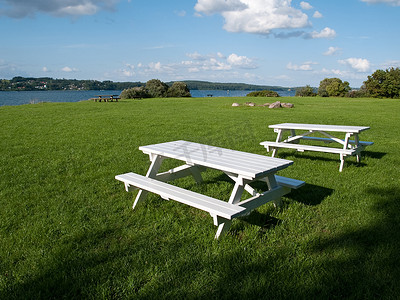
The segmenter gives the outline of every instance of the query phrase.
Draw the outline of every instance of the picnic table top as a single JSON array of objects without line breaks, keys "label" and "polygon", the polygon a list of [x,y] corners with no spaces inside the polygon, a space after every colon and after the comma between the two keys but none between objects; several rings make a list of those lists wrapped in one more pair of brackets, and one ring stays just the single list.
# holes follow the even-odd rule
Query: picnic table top
[{"label": "picnic table top", "polygon": [[115,94],[113,95],[95,95],[95,97],[116,97],[120,96]]},{"label": "picnic table top", "polygon": [[371,127],[361,126],[356,126],[334,125],[312,124],[290,123],[283,123],[279,124],[269,125],[269,128],[278,129],[297,129],[301,130],[324,131],[344,132],[348,133],[359,133],[362,131],[369,129]]},{"label": "picnic table top", "polygon": [[169,142],[144,146],[138,148],[146,154],[153,154],[184,161],[189,165],[199,165],[219,170],[230,173],[236,174],[249,179],[259,178],[278,171],[292,165],[293,161],[265,156],[261,155],[212,146],[181,140]]}]

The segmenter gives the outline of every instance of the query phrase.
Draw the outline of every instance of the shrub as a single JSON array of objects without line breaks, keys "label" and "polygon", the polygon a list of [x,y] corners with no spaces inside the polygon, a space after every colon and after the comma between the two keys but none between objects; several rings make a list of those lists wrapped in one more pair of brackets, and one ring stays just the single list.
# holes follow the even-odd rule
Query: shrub
[{"label": "shrub", "polygon": [[157,79],[152,79],[146,82],[146,89],[151,97],[156,98],[165,97],[167,96],[168,86],[168,85],[161,81]]},{"label": "shrub", "polygon": [[350,91],[350,87],[348,82],[347,81],[341,82],[343,81],[338,78],[326,78],[320,82],[320,85],[318,91],[318,95],[324,97],[331,97],[329,96],[338,97],[343,97]]},{"label": "shrub", "polygon": [[309,85],[304,86],[306,87],[302,87],[296,90],[296,92],[295,96],[304,97],[312,97],[317,95],[318,94],[314,92],[314,88],[313,88]]},{"label": "shrub", "polygon": [[167,95],[169,97],[191,97],[190,91],[186,84],[183,82],[174,82],[171,87],[168,88]]},{"label": "shrub", "polygon": [[372,75],[368,77],[367,81],[363,82],[365,87],[368,95],[372,97],[383,98],[400,98],[400,68],[390,68],[385,71],[381,70],[376,70]]},{"label": "shrub", "polygon": [[261,91],[257,91],[251,92],[245,96],[252,97],[280,97],[278,93],[274,91],[267,90],[263,90]]},{"label": "shrub", "polygon": [[122,98],[120,99],[129,99],[142,98],[146,98],[150,97],[145,87],[141,86],[143,87],[135,87],[127,89],[124,89],[121,93],[120,97]]},{"label": "shrub", "polygon": [[353,98],[358,98],[367,97],[367,94],[365,88],[361,87],[361,89],[359,90],[353,90],[349,91],[346,95],[346,97]]}]

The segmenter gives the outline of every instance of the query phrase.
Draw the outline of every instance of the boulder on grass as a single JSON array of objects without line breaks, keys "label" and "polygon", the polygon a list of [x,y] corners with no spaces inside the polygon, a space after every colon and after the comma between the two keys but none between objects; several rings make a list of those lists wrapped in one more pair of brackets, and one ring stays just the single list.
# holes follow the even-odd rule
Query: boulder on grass
[{"label": "boulder on grass", "polygon": [[246,102],[245,105],[249,106],[254,107],[256,104],[252,102]]},{"label": "boulder on grass", "polygon": [[233,102],[232,107],[237,107],[241,105],[238,103],[234,103]]},{"label": "boulder on grass", "polygon": [[285,108],[293,108],[294,106],[294,104],[290,103],[281,103],[281,106]]},{"label": "boulder on grass", "polygon": [[280,108],[281,106],[281,102],[279,101],[277,101],[269,105],[270,110],[271,109],[276,108]]}]

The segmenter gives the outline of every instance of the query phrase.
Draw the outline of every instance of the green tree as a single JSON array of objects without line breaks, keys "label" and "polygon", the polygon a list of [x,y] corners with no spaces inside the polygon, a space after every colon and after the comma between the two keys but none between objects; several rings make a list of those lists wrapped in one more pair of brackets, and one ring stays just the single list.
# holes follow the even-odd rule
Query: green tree
[{"label": "green tree", "polygon": [[122,99],[131,99],[146,98],[150,97],[150,96],[145,87],[141,86],[143,87],[136,87],[125,89],[121,92],[120,97]]},{"label": "green tree", "polygon": [[151,97],[156,98],[165,97],[167,96],[168,86],[167,84],[157,79],[152,79],[146,82],[146,89]]},{"label": "green tree", "polygon": [[314,92],[314,88],[313,88],[309,85],[304,86],[306,87],[302,87],[296,90],[296,92],[295,96],[304,97],[312,97],[318,95]]},{"label": "green tree", "polygon": [[280,97],[278,93],[274,91],[267,90],[264,90],[260,91],[255,91],[251,92],[245,96],[252,97]]},{"label": "green tree", "polygon": [[381,70],[376,70],[372,75],[368,77],[367,81],[364,82],[365,87],[368,95],[372,97],[383,98],[400,98],[400,68],[391,68],[385,70],[387,71]]},{"label": "green tree", "polygon": [[168,97],[191,97],[190,91],[186,83],[182,82],[174,82],[171,87],[169,87],[167,94]]},{"label": "green tree", "polygon": [[343,82],[341,79],[337,78],[326,78],[320,82],[320,85],[318,91],[318,95],[324,97],[331,97],[329,96],[338,97],[344,97],[351,89],[349,85],[349,82],[345,81]]}]

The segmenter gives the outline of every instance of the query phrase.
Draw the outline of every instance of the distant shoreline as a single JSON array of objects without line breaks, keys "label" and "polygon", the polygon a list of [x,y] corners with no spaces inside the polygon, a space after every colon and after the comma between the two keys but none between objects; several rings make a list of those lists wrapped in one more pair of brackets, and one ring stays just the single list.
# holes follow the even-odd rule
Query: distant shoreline
[{"label": "distant shoreline", "polygon": [[[102,94],[120,94],[122,90],[105,90],[101,91],[97,90],[83,91],[70,90],[62,91],[0,91],[0,106],[13,106],[27,104],[31,104],[43,102],[77,102],[89,99]],[[193,98],[202,98],[233,97],[245,97],[251,90],[197,90],[190,90],[191,94]],[[295,91],[277,91],[280,96],[287,97],[295,96]]]},{"label": "distant shoreline", "polygon": [[[10,80],[4,79],[0,79],[0,91],[64,91],[68,90],[85,91],[95,90],[99,91],[104,90],[122,90],[134,87],[145,86],[147,83],[137,82],[120,82],[106,81],[88,80],[66,79],[56,79],[45,77],[38,78],[24,77],[15,77]],[[286,91],[295,90],[297,87],[288,87],[264,85],[260,85],[241,83],[226,83],[192,80],[182,80],[188,86],[189,90],[228,90],[232,91],[236,90],[245,91],[269,90],[280,91]],[[171,86],[175,81],[166,82],[167,85]]]}]

